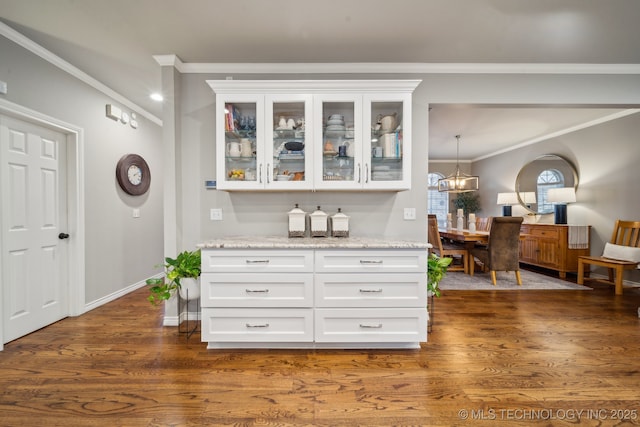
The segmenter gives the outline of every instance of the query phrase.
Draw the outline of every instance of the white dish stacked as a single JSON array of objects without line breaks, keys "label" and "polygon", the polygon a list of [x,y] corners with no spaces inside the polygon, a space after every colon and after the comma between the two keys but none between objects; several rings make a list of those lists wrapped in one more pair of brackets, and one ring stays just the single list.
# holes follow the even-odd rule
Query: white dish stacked
[{"label": "white dish stacked", "polygon": [[344,136],[346,131],[345,121],[344,120],[344,116],[339,114],[334,114],[328,117],[327,124],[325,131],[325,136],[330,137],[335,137]]}]

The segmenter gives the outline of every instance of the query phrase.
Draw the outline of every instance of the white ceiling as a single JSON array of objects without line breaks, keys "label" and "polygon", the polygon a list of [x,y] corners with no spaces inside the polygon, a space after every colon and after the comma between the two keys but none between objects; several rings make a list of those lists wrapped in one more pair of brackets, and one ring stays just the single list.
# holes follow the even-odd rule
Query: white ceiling
[{"label": "white ceiling", "polygon": [[[160,89],[160,68],[152,55],[175,54],[185,63],[385,63],[640,64],[640,0],[585,1],[579,0],[271,0],[0,0],[0,18],[4,23],[85,72],[156,116],[161,117],[161,107],[148,99],[150,92]],[[430,159],[455,159],[455,134],[461,134],[460,158],[474,159],[596,119],[615,111],[590,108],[509,108],[460,105],[435,105],[430,115]],[[474,136],[472,141],[465,139],[465,134]]]}]

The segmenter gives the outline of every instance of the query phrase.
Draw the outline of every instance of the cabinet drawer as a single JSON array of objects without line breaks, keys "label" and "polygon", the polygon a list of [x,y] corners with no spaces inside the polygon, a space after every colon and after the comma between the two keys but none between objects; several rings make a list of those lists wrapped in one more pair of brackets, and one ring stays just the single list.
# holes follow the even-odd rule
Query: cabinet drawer
[{"label": "cabinet drawer", "polygon": [[369,273],[355,274],[330,274],[325,273],[316,275],[315,290],[315,303],[317,307],[413,307],[425,307],[427,302],[427,278],[425,273],[389,274],[373,274]]},{"label": "cabinet drawer", "polygon": [[536,237],[540,237],[558,239],[559,235],[558,229],[554,227],[532,227],[523,230],[524,233]]},{"label": "cabinet drawer", "polygon": [[202,272],[256,272],[260,273],[273,272],[313,272],[313,250],[229,250],[202,250]]},{"label": "cabinet drawer", "polygon": [[313,273],[295,273],[291,274],[267,273],[262,274],[246,273],[202,273],[201,278],[201,303],[203,307],[313,307]]},{"label": "cabinet drawer", "polygon": [[320,342],[422,342],[427,340],[427,313],[426,308],[391,309],[387,308],[363,309],[316,309],[315,318],[315,341]]},{"label": "cabinet drawer", "polygon": [[233,342],[313,342],[313,309],[256,309],[202,308],[202,341]]},{"label": "cabinet drawer", "polygon": [[407,273],[411,272],[420,273],[426,273],[427,269],[427,250],[406,250],[402,249],[388,250],[389,249],[379,250],[372,249],[370,250],[317,250],[315,256],[315,272],[343,273],[380,273],[384,272],[393,273]]}]

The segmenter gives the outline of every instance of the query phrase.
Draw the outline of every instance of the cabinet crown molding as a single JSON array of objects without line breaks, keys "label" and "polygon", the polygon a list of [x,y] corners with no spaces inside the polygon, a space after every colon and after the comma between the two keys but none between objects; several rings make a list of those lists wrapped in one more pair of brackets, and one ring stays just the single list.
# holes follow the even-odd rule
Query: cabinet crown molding
[{"label": "cabinet crown molding", "polygon": [[215,93],[221,94],[230,93],[304,93],[343,92],[347,93],[360,92],[391,92],[395,93],[404,92],[411,93],[423,81],[418,79],[402,80],[392,79],[388,80],[205,80]]}]

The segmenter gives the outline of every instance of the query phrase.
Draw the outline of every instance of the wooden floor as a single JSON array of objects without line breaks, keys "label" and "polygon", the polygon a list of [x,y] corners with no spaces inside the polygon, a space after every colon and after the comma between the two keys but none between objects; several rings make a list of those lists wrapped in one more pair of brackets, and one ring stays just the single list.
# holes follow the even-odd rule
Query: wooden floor
[{"label": "wooden floor", "polygon": [[144,288],[77,318],[69,318],[6,345],[0,356],[0,426],[303,426],[510,425],[640,425],[640,290],[627,290],[623,296],[615,296],[612,286],[596,285],[594,291],[449,291],[436,301],[434,330],[421,350],[395,351],[359,351],[207,350],[197,334],[188,340],[173,327],[161,328],[161,310],[148,305]]}]

